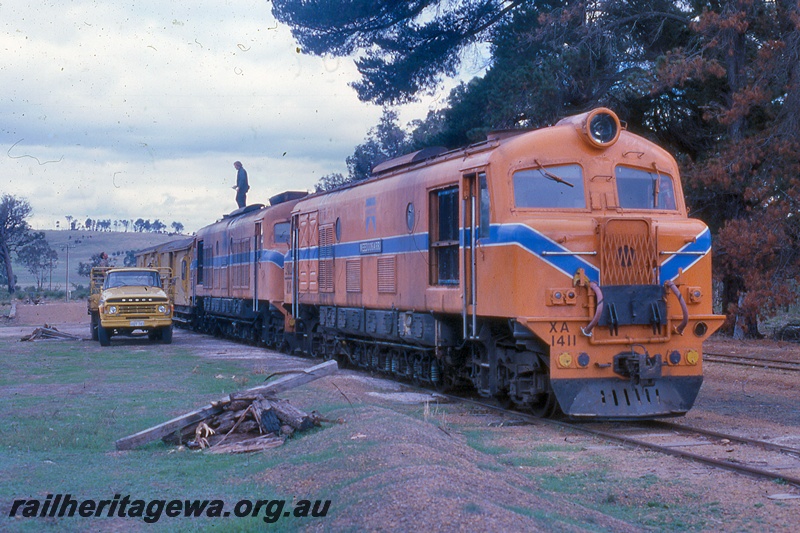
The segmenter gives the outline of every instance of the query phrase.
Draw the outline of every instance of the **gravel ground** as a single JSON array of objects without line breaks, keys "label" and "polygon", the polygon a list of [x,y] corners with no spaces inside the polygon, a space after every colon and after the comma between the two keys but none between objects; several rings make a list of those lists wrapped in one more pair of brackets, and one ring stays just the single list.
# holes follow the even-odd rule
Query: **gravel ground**
[{"label": "gravel ground", "polygon": [[[464,404],[434,404],[402,384],[345,370],[292,392],[288,398],[302,409],[319,409],[326,417],[342,420],[266,453],[282,462],[253,472],[289,494],[302,498],[331,498],[334,511],[310,529],[395,531],[399,530],[574,531],[723,531],[794,531],[800,514],[800,489],[747,477],[651,452],[620,446],[546,425],[518,425],[498,414]],[[800,447],[800,410],[796,409],[800,377],[795,373],[706,362],[704,385],[693,410],[679,422]],[[88,317],[82,303],[18,306],[16,319],[0,327],[0,337],[22,336],[45,323],[88,338]],[[311,364],[287,356],[179,330],[173,341],[197,352],[198,357],[252,359],[254,368]],[[758,354],[777,353],[800,361],[800,345],[714,339],[705,350]]]}]

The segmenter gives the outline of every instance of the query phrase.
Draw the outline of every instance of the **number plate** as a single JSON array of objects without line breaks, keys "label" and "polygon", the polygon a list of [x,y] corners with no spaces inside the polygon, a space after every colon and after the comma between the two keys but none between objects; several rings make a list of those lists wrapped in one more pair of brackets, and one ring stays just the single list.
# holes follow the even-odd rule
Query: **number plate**
[{"label": "number plate", "polygon": [[142,327],[145,325],[145,321],[143,320],[131,320],[130,322],[130,326],[133,327]]}]

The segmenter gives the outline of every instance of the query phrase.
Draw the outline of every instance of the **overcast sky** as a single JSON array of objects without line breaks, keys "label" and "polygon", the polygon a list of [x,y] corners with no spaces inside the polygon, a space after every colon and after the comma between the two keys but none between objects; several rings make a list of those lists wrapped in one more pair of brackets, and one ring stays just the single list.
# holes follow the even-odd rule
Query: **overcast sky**
[{"label": "overcast sky", "polygon": [[[54,229],[56,220],[64,227],[67,214],[79,219],[159,219],[168,226],[174,221],[182,222],[190,233],[236,208],[234,160],[240,160],[248,172],[251,186],[248,203],[266,203],[268,197],[288,189],[310,190],[321,176],[335,172],[346,174],[345,159],[379,120],[381,109],[358,101],[348,83],[358,78],[352,60],[316,58],[299,53],[287,27],[276,24],[266,0],[167,2],[160,0],[75,0],[41,1],[1,0],[0,5],[0,83],[3,88],[0,111],[0,192],[27,198],[34,211],[30,221],[36,229]],[[403,122],[422,117],[445,93],[400,111]]]}]

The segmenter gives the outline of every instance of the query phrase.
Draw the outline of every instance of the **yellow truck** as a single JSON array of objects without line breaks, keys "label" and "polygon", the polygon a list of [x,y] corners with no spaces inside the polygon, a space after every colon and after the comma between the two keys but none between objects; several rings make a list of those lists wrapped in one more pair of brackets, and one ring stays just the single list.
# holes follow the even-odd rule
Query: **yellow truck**
[{"label": "yellow truck", "polygon": [[90,316],[92,339],[99,341],[102,346],[108,346],[113,335],[131,335],[138,331],[146,333],[151,341],[159,340],[167,345],[172,342],[173,322],[172,276],[169,268],[137,268],[96,267],[91,270],[90,293],[88,304],[88,312]]}]

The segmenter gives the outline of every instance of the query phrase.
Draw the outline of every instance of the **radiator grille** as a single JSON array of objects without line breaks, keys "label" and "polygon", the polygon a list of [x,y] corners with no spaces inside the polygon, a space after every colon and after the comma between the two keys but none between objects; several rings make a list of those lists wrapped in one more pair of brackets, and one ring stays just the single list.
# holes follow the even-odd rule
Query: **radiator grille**
[{"label": "radiator grille", "polygon": [[333,238],[334,234],[332,225],[328,225],[320,228],[319,233],[319,291],[329,293],[334,292],[334,255]]},{"label": "radiator grille", "polygon": [[396,293],[396,256],[390,256],[388,257],[383,257],[378,259],[378,292],[392,294]]},{"label": "radiator grille", "polygon": [[657,284],[657,251],[655,239],[652,234],[649,221],[643,219],[627,220],[612,219],[606,222],[602,229],[601,236],[601,285],[640,285]]},{"label": "radiator grille", "polygon": [[356,259],[351,259],[346,261],[346,291],[352,293],[357,293],[361,292],[361,258]]}]

